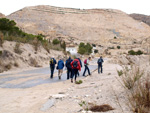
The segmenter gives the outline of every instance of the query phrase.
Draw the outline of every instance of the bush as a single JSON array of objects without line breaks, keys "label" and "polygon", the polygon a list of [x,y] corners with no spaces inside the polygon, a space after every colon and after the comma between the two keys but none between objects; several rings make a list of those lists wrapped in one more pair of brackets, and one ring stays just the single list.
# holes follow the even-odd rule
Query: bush
[{"label": "bush", "polygon": [[95,54],[99,52],[98,51],[96,48],[94,51]]},{"label": "bush", "polygon": [[120,49],[122,47],[118,46],[117,45],[117,49]]},{"label": "bush", "polygon": [[108,49],[115,49],[113,45],[112,47],[108,47]]},{"label": "bush", "polygon": [[148,77],[147,80],[143,81],[143,80],[140,82],[138,84],[134,89],[128,99],[130,103],[131,107],[130,105],[132,111],[138,113],[149,113],[150,109],[150,82]]},{"label": "bush", "polygon": [[19,67],[19,65],[16,61],[14,64],[15,67]]},{"label": "bush", "polygon": [[21,54],[22,52],[22,50],[20,48],[20,43],[16,43],[15,47],[14,48],[14,52],[18,54]]},{"label": "bush", "polygon": [[55,39],[51,42],[55,45],[56,45],[60,43],[61,42],[57,39]]},{"label": "bush", "polygon": [[79,46],[79,48],[78,53],[84,55],[82,54],[87,54],[88,55],[92,53],[92,47],[88,42],[85,46],[85,44],[81,42]]},{"label": "bush", "polygon": [[33,41],[33,45],[36,52],[37,52],[40,45],[40,43],[38,39],[36,37]]},{"label": "bush", "polygon": [[0,32],[0,46],[2,47],[4,41],[4,37],[2,32]]},{"label": "bush", "polygon": [[131,66],[131,69],[130,69],[127,67],[121,67],[124,69],[116,72],[118,72],[118,76],[120,76],[123,82],[123,86],[129,89],[132,89],[137,81],[139,81],[142,76],[143,76],[144,72],[140,70],[140,68],[136,66]]},{"label": "bush", "polygon": [[80,81],[76,81],[76,84],[82,84],[82,80],[78,80]]},{"label": "bush", "polygon": [[114,38],[115,39],[117,39],[116,35]]},{"label": "bush", "polygon": [[144,53],[140,50],[137,51],[131,50],[127,52],[129,53],[127,54],[132,55],[140,55]]},{"label": "bush", "polygon": [[0,51],[0,56],[2,56],[2,51]]}]

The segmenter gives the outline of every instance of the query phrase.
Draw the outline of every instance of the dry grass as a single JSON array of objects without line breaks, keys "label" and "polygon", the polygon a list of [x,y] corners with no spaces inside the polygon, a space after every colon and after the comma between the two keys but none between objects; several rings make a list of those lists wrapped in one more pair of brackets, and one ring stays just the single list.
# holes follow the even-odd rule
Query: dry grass
[{"label": "dry grass", "polygon": [[40,47],[40,41],[36,38],[34,38],[33,43],[32,43],[34,47],[35,51],[38,51],[39,45]]},{"label": "dry grass", "polygon": [[21,54],[22,52],[22,50],[20,48],[20,43],[16,43],[15,47],[14,48],[14,52],[18,54]]},{"label": "dry grass", "polygon": [[38,67],[38,63],[34,58],[30,58],[30,65],[36,67]]},{"label": "dry grass", "polygon": [[123,83],[122,85],[127,88],[130,89],[132,89],[134,87],[135,83],[139,81],[139,79],[143,76],[144,72],[145,71],[141,70],[139,66],[131,66],[131,69],[130,69],[126,66],[121,68],[123,68],[123,70],[117,71],[119,76],[120,76]]},{"label": "dry grass", "polygon": [[143,80],[138,83],[136,87],[132,90],[130,95],[129,95],[128,99],[130,103],[130,108],[131,108],[133,112],[138,113],[150,113],[150,81],[148,77],[150,77],[150,73],[149,75],[146,79],[146,80],[143,81]]},{"label": "dry grass", "polygon": [[112,110],[114,110],[114,108],[113,108],[109,105],[107,104],[103,104],[105,105],[96,105],[92,106],[89,110],[93,112],[106,112]]}]

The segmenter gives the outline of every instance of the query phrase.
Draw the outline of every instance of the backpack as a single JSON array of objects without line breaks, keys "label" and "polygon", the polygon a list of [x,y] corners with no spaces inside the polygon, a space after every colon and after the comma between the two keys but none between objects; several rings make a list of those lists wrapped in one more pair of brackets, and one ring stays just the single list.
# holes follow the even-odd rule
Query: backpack
[{"label": "backpack", "polygon": [[84,64],[87,64],[87,59],[85,59],[84,62]]},{"label": "backpack", "polygon": [[50,63],[52,66],[54,64],[54,60],[55,59],[51,58]]},{"label": "backpack", "polygon": [[71,65],[70,65],[72,61],[71,60],[67,60],[66,68],[67,66],[67,68],[71,68]]},{"label": "backpack", "polygon": [[78,61],[74,61],[72,65],[73,65],[74,68],[77,68],[78,66]]},{"label": "backpack", "polygon": [[100,59],[98,60],[98,64],[100,64],[104,61],[101,59]]}]

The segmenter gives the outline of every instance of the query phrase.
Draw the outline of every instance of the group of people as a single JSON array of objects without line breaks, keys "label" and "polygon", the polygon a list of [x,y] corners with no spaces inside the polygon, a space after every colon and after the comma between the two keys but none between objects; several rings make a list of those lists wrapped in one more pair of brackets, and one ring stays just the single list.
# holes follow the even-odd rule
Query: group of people
[{"label": "group of people", "polygon": [[[58,77],[60,80],[63,72],[63,68],[66,67],[67,69],[67,79],[70,79],[71,77],[71,81],[73,84],[73,78],[75,78],[75,83],[76,81],[77,76],[79,76],[79,71],[81,71],[82,65],[81,59],[79,57],[74,59],[74,60],[69,57],[66,61],[64,65],[64,61],[60,58],[60,61],[59,59],[58,64],[56,61],[54,57],[53,57],[51,58],[50,59],[50,69],[51,73],[50,77],[52,80],[54,73],[56,63],[57,64],[56,68],[58,71]],[[88,75],[92,75],[91,74],[90,70],[88,66],[91,59],[91,57],[88,57],[88,59],[85,59],[84,62],[85,70],[84,68],[83,76],[85,76],[86,71],[88,71]],[[97,62],[98,66],[98,73],[103,72],[102,65],[103,61],[104,62],[102,57],[100,57]]]}]

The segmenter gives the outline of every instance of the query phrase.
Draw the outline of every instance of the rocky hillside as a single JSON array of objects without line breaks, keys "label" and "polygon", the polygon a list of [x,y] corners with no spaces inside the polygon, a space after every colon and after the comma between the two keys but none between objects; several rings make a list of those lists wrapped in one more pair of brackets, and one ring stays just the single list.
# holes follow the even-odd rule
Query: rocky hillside
[{"label": "rocky hillside", "polygon": [[141,14],[130,14],[130,16],[136,20],[143,22],[149,25],[150,27],[150,16],[145,15]]},{"label": "rocky hillside", "polygon": [[0,18],[6,17],[5,16],[5,15],[1,13],[0,14]]},{"label": "rocky hillside", "polygon": [[[121,11],[117,10],[109,9],[97,9],[83,10],[79,9],[65,8],[49,6],[36,6],[32,7],[27,7],[20,10],[11,14],[11,15],[7,16],[7,18],[15,20],[20,28],[29,33],[38,34],[42,33],[43,34],[50,38],[53,37],[68,36],[80,41],[89,42],[103,45],[120,44],[129,44],[131,45],[135,43],[144,39],[147,39],[150,35],[150,27],[144,23],[135,20],[125,13]],[[115,36],[116,38],[117,36],[117,40],[113,40]]]}]

